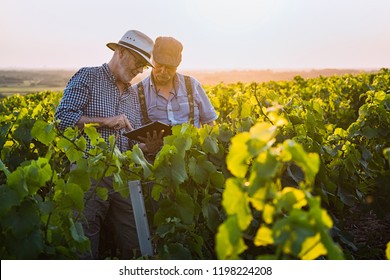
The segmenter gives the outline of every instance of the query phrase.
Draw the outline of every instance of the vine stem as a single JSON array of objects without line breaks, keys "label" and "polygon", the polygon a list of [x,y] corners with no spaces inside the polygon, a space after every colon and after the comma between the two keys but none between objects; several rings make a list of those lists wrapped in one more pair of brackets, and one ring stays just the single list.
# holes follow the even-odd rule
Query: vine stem
[{"label": "vine stem", "polygon": [[263,108],[263,104],[262,103],[257,96],[257,83],[253,83],[252,85],[253,93],[258,104],[260,108],[260,110],[259,110],[262,116],[263,115],[273,126],[274,124],[269,118],[263,111],[262,108]]}]

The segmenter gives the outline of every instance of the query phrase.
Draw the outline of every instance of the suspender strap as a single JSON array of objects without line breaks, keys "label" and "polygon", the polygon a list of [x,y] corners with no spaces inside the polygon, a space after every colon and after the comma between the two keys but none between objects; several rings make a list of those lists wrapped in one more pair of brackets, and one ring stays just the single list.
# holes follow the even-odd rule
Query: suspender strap
[{"label": "suspender strap", "polygon": [[138,92],[140,105],[141,106],[141,110],[143,119],[143,125],[145,125],[152,122],[149,118],[148,116],[145,99],[144,88],[142,82],[139,82],[137,85]]},{"label": "suspender strap", "polygon": [[194,124],[194,101],[192,89],[191,81],[189,76],[184,76],[186,88],[187,93],[188,97],[189,109],[189,121],[193,126]]}]

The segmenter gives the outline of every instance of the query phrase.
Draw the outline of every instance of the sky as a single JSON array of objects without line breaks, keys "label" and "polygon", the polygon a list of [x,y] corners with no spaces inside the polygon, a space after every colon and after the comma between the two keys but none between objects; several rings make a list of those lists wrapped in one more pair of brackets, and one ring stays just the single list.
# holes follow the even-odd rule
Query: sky
[{"label": "sky", "polygon": [[31,0],[0,0],[0,69],[11,68],[77,69],[84,66],[97,66],[109,61],[113,52],[106,47],[106,43],[118,41],[127,30],[136,29],[146,34],[154,40],[157,36],[173,36],[184,44],[182,63],[178,69],[190,70],[302,69],[310,68],[356,68],[363,69],[390,68],[390,0],[384,0],[195,0]]}]

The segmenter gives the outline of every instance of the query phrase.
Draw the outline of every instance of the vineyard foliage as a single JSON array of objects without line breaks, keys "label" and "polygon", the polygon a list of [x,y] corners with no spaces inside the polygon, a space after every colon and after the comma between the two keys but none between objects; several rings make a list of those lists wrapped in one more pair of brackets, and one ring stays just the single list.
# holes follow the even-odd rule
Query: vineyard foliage
[{"label": "vineyard foliage", "polygon": [[[86,126],[82,132],[72,128],[59,132],[53,115],[61,97],[60,92],[43,92],[22,96],[16,95],[0,100],[0,255],[2,259],[76,259],[79,254],[89,249],[89,240],[84,236],[81,224],[86,191],[91,187],[91,181],[99,181],[108,176],[114,177],[114,189],[124,196],[128,196],[127,180],[140,180],[145,185],[154,181],[153,190],[145,197],[156,251],[155,259],[332,259],[354,258],[354,253],[360,249],[344,228],[351,208],[363,205],[382,217],[390,212],[390,73],[387,68],[376,73],[327,77],[306,80],[298,76],[292,80],[283,82],[221,84],[205,87],[210,99],[219,115],[218,124],[213,127],[206,126],[199,129],[187,124],[173,127],[173,135],[165,137],[163,147],[152,164],[148,163],[138,145],[123,154],[116,148],[114,135],[107,144],[101,137],[93,124]],[[107,198],[107,190],[98,186],[92,186],[101,198]],[[158,204],[156,212],[152,213],[149,199]],[[382,258],[389,257],[389,246],[383,249]],[[86,151],[87,137],[94,148]],[[78,168],[69,169],[74,162]]]}]

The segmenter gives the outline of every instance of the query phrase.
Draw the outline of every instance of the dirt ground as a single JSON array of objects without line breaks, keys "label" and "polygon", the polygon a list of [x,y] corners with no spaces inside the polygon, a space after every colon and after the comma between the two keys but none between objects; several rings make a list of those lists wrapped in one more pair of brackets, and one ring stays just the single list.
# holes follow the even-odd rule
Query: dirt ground
[{"label": "dirt ground", "polygon": [[356,207],[350,210],[350,217],[346,217],[347,219],[345,224],[344,231],[350,233],[352,243],[356,246],[355,250],[349,248],[352,258],[362,260],[385,260],[386,258],[385,252],[387,244],[390,240],[390,213],[389,213],[380,218],[373,210],[367,210]]}]

